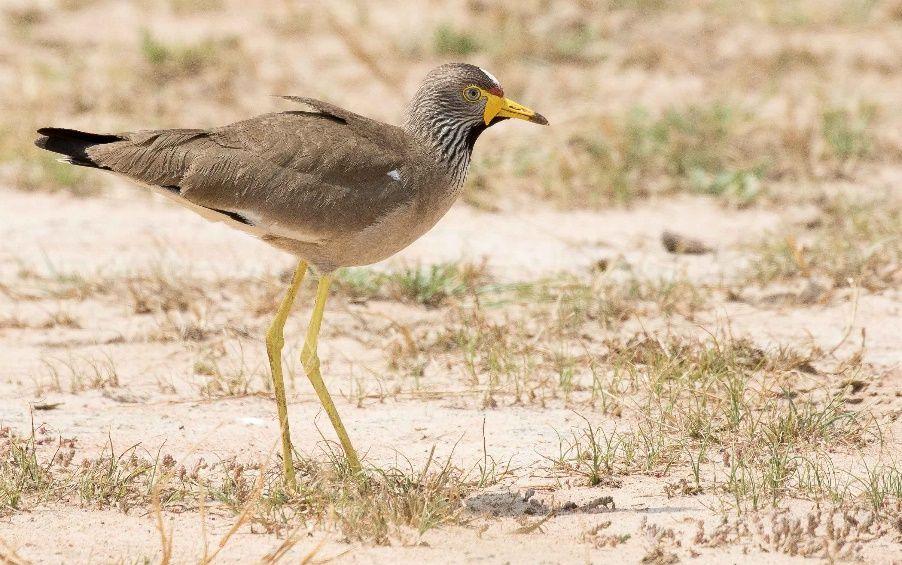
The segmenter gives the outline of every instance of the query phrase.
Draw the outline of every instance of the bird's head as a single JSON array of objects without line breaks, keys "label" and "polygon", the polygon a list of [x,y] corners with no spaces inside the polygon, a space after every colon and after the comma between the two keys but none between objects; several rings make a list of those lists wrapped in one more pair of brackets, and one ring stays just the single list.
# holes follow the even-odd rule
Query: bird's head
[{"label": "bird's head", "polygon": [[409,106],[405,126],[408,131],[427,138],[435,144],[445,156],[454,156],[464,150],[467,158],[478,135],[488,127],[506,119],[520,119],[547,126],[548,121],[540,114],[505,97],[504,92],[498,80],[489,72],[477,66],[461,63],[452,63],[440,66],[429,72],[421,84]]}]

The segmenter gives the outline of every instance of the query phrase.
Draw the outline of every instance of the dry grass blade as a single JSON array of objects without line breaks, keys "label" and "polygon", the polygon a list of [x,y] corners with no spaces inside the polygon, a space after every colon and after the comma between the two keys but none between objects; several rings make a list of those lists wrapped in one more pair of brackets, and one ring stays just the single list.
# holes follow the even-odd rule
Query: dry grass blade
[{"label": "dry grass blade", "polygon": [[[238,516],[231,527],[220,539],[216,549],[209,555],[205,554],[202,563],[204,565],[211,563],[239,530],[243,526],[251,521],[256,507],[259,503],[262,496],[265,484],[266,468],[266,463],[261,461],[257,478],[251,494]],[[272,457],[272,449],[268,458],[267,461]]]},{"label": "dry grass blade", "polygon": [[858,287],[854,282],[850,280],[849,284],[853,289],[852,306],[851,304],[850,313],[845,328],[841,337],[834,347],[827,352],[827,355],[832,355],[847,341],[853,330],[855,321],[857,317],[860,291]]},{"label": "dry grass blade", "polygon": [[160,536],[161,554],[160,561],[161,565],[168,565],[172,561],[173,543],[173,531],[171,527],[167,533],[162,513],[162,509],[160,501],[159,491],[155,488],[152,495],[152,503],[156,529],[157,529]]},{"label": "dry grass blade", "polygon": [[[261,563],[266,564],[274,564],[283,559],[286,555],[300,540],[300,528],[296,528],[272,551],[268,553],[262,558]],[[320,542],[317,546],[302,559],[304,563],[309,562],[314,557],[321,547],[324,542]]]}]

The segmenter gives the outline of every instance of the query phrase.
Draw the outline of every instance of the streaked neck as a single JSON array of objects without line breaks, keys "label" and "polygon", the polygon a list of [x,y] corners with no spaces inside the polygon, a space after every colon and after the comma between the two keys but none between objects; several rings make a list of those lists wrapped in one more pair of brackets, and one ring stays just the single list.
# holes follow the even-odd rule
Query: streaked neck
[{"label": "streaked neck", "polygon": [[422,104],[410,108],[403,127],[409,134],[429,147],[439,163],[447,169],[455,185],[459,187],[465,179],[475,141],[486,127],[481,121],[477,122],[463,120],[424,108]]}]

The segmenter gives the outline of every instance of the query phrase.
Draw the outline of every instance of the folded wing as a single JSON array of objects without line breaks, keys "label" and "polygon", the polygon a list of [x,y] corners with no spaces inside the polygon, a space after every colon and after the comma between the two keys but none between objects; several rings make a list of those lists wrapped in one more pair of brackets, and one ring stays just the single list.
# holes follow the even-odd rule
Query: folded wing
[{"label": "folded wing", "polygon": [[70,163],[109,170],[155,188],[210,218],[228,222],[258,235],[272,235],[312,243],[334,237],[342,231],[362,230],[405,202],[409,196],[397,173],[408,152],[401,130],[311,99],[291,98],[304,105],[306,110],[267,114],[211,130],[187,129],[153,130],[113,135],[93,134],[55,128],[42,128],[36,145],[65,155]]}]

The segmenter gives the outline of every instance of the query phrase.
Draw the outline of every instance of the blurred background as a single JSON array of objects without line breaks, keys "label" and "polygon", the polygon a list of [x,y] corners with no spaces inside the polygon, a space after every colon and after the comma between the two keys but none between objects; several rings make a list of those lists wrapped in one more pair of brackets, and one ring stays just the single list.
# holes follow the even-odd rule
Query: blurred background
[{"label": "blurred background", "polygon": [[902,3],[897,0],[777,0],[725,1],[612,0],[495,2],[484,0],[445,2],[341,2],[193,0],[122,1],[112,0],[3,1],[0,7],[0,183],[23,190],[67,191],[79,195],[97,194],[116,180],[54,163],[53,156],[34,151],[30,143],[35,127],[48,124],[99,131],[212,126],[288,105],[269,95],[290,94],[317,97],[398,124],[406,101],[427,70],[444,61],[470,61],[498,75],[508,95],[548,115],[553,128],[490,129],[480,145],[503,144],[497,151],[478,150],[466,193],[468,203],[494,211],[540,200],[569,209],[628,205],[645,198],[684,192],[708,195],[731,207],[814,198],[811,183],[852,181],[861,191],[898,177],[902,142]]}]

